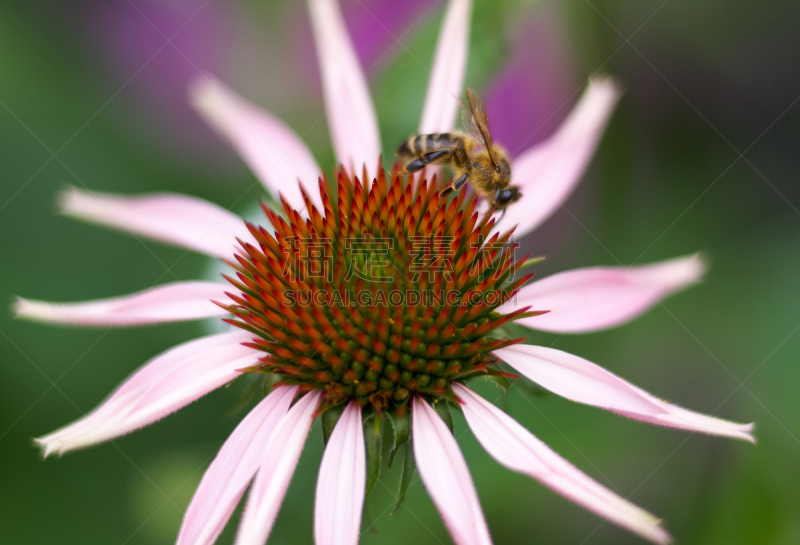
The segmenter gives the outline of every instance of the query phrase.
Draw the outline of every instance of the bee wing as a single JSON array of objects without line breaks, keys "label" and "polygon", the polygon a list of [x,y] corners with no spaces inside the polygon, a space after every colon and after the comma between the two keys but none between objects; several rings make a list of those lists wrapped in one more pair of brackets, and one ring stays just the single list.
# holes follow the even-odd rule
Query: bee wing
[{"label": "bee wing", "polygon": [[463,130],[479,142],[483,142],[483,136],[468,107],[466,106],[459,99],[459,103],[462,109],[461,114],[461,119]]},{"label": "bee wing", "polygon": [[467,89],[467,95],[471,117],[471,127],[474,126],[476,131],[478,132],[491,161],[494,167],[498,167],[494,156],[492,139],[489,127],[488,119],[484,105],[479,95],[472,89]]}]

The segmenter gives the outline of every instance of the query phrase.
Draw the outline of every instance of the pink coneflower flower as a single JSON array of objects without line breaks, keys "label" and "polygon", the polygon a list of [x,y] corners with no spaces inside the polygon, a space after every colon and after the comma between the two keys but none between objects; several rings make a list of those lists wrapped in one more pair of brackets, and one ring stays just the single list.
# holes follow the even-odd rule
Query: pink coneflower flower
[{"label": "pink coneflower flower", "polygon": [[[22,317],[57,324],[124,326],[221,317],[238,329],[187,342],[154,358],[125,381],[106,401],[79,421],[37,440],[45,454],[62,453],[113,439],[154,422],[245,374],[278,378],[268,395],[240,422],[206,472],[186,512],[178,544],[214,543],[249,486],[249,492],[236,543],[261,544],[267,539],[312,424],[320,416],[327,439],[316,487],[314,533],[317,544],[357,544],[364,498],[374,483],[375,437],[386,426],[394,433],[393,455],[402,448],[406,467],[414,463],[456,544],[486,544],[492,542],[468,468],[448,424],[448,407],[460,409],[476,438],[499,463],[530,476],[604,518],[659,544],[671,540],[655,517],[592,480],[469,387],[477,377],[509,377],[511,369],[562,396],[649,423],[749,440],[752,427],[699,414],[662,401],[585,359],[550,348],[529,345],[503,335],[501,326],[513,321],[540,330],[573,333],[600,330],[631,320],[671,293],[695,283],[705,271],[697,255],[633,268],[593,268],[566,272],[526,285],[525,260],[514,262],[509,238],[530,232],[559,207],[579,179],[619,94],[610,80],[593,81],[566,122],[552,137],[515,158],[514,179],[526,196],[509,210],[500,234],[491,216],[478,214],[476,199],[462,192],[447,202],[437,194],[446,183],[382,169],[377,123],[366,83],[335,0],[308,0],[322,69],[328,121],[339,166],[332,181],[326,178],[301,140],[275,116],[253,106],[212,78],[201,78],[192,89],[193,101],[207,120],[231,141],[270,192],[280,195],[280,211],[265,205],[266,222],[249,225],[216,205],[186,196],[166,194],[126,197],[71,190],[62,197],[62,209],[69,215],[223,258],[232,268],[227,282],[179,282],[123,297],[92,302],[59,304],[19,299],[16,311]],[[453,129],[463,79],[471,2],[451,0],[446,11],[419,132],[443,132]]]}]

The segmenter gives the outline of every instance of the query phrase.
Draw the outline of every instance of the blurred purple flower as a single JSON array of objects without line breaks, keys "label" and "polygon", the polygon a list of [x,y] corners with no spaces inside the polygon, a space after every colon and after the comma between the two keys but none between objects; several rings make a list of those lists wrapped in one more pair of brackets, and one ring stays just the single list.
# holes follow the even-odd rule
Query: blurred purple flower
[{"label": "blurred purple flower", "polygon": [[148,139],[156,139],[159,146],[168,146],[171,151],[184,151],[194,159],[206,155],[197,151],[224,150],[186,102],[186,88],[190,80],[205,72],[222,72],[232,30],[236,23],[234,15],[226,5],[216,0],[173,0],[169,2],[150,0],[138,0],[134,2],[108,2],[94,1],[87,4],[87,20],[94,40],[93,46],[109,68],[109,78],[116,88],[124,85],[135,93],[136,110],[131,113],[132,121],[146,130]]}]

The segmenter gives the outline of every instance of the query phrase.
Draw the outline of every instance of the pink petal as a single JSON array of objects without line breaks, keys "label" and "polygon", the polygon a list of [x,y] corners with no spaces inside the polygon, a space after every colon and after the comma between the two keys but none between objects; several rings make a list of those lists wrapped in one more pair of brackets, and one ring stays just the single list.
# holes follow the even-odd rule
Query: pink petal
[{"label": "pink petal", "polygon": [[80,219],[125,231],[136,236],[142,236],[217,257],[231,257],[237,245],[236,236],[251,242],[251,237],[242,219],[222,207],[204,200],[179,194],[160,193],[137,196],[125,196],[86,191],[70,188],[60,195],[59,205],[62,213]]},{"label": "pink petal", "polygon": [[591,362],[576,356],[550,348],[530,345],[514,345],[493,352],[498,358],[502,359],[527,378],[563,397],[578,402],[603,408],[627,417],[658,425],[742,439],[755,442],[750,432],[754,424],[740,424],[693,412],[660,400]]},{"label": "pink petal", "polygon": [[577,269],[556,274],[523,287],[514,298],[500,308],[499,312],[509,313],[518,308],[530,306],[538,310],[550,310],[547,314],[519,320],[525,326],[540,330],[561,333],[583,333],[610,328],[626,323],[647,311],[665,297],[699,282],[708,268],[700,254],[688,256],[636,267],[601,267]]},{"label": "pink petal", "polygon": [[367,85],[366,77],[362,70],[346,28],[338,3],[334,0],[308,0],[309,7],[322,77],[326,112],[337,161],[353,172],[360,173],[364,163],[371,177],[376,175],[375,169],[381,149],[377,120]]},{"label": "pink petal", "polygon": [[316,545],[357,545],[360,533],[361,517],[365,492],[365,475],[366,461],[361,408],[357,402],[351,402],[344,411],[328,441],[322,460],[317,484],[315,502],[315,525],[314,532]]},{"label": "pink petal", "polygon": [[505,413],[464,386],[455,383],[452,388],[462,401],[461,407],[468,424],[478,440],[497,461],[512,470],[527,474],[555,491],[604,518],[656,543],[670,543],[670,537],[660,525],[657,518],[599,484],[562,458]]},{"label": "pink petal", "polygon": [[615,83],[608,79],[592,81],[578,104],[555,134],[524,152],[512,164],[512,183],[520,185],[523,195],[519,202],[508,208],[503,224],[507,226],[518,224],[515,235],[521,237],[532,231],[547,219],[565,202],[580,179],[592,156],[620,93]]},{"label": "pink petal", "polygon": [[443,421],[425,401],[415,397],[412,412],[412,428],[414,452],[418,470],[424,484],[442,516],[447,527],[457,545],[491,544],[490,536],[469,471],[456,441]]},{"label": "pink petal", "polygon": [[463,83],[467,57],[470,20],[472,5],[471,0],[450,0],[440,33],[428,86],[425,104],[419,129],[420,134],[425,134],[452,131],[459,108],[458,98],[464,94]]},{"label": "pink petal", "polygon": [[177,542],[178,545],[210,545],[217,539],[259,467],[267,441],[279,421],[287,412],[297,392],[297,387],[279,386],[255,407],[241,422],[226,441],[207,470],[186,512]]},{"label": "pink petal", "polygon": [[296,466],[309,431],[314,419],[314,414],[319,404],[321,396],[319,390],[304,395],[280,421],[266,443],[260,467],[250,492],[249,498],[241,522],[236,541],[237,545],[262,545],[266,542]]},{"label": "pink petal", "polygon": [[143,325],[176,321],[202,319],[224,315],[228,313],[211,301],[228,301],[225,291],[230,288],[223,284],[210,282],[194,281],[166,284],[127,296],[77,303],[56,303],[18,298],[15,303],[14,308],[17,317],[53,324],[69,325],[114,327]]},{"label": "pink petal", "polygon": [[305,205],[297,181],[301,180],[308,190],[309,196],[317,205],[321,204],[316,187],[321,171],[307,146],[288,126],[275,116],[245,100],[215,78],[207,76],[195,79],[190,86],[190,97],[193,104],[206,121],[228,140],[267,189],[274,195],[282,193],[290,204],[300,211]]},{"label": "pink petal", "polygon": [[110,440],[155,422],[241,375],[240,369],[254,365],[262,353],[241,344],[251,339],[252,335],[246,332],[232,332],[206,337],[180,345],[153,359],[128,378],[114,393],[92,412],[70,425],[35,441],[43,447],[45,457],[54,452],[59,454]]}]

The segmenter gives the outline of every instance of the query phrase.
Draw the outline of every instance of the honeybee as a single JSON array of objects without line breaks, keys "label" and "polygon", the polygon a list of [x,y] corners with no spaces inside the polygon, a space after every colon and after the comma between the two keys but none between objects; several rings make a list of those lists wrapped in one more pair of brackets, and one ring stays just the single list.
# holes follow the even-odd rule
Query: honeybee
[{"label": "honeybee", "polygon": [[462,132],[439,133],[413,136],[401,144],[397,151],[398,157],[408,161],[405,166],[406,172],[417,172],[429,164],[447,165],[454,169],[454,182],[439,193],[443,197],[461,189],[465,183],[469,182],[475,192],[487,199],[496,210],[502,210],[520,199],[522,195],[518,187],[510,184],[511,178],[510,157],[502,147],[493,143],[485,107],[479,95],[472,89],[467,89],[468,109],[462,105],[463,110],[462,123],[469,134]]}]

